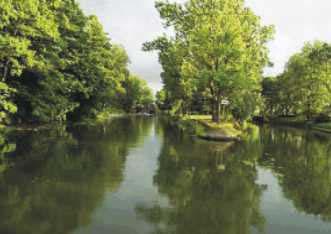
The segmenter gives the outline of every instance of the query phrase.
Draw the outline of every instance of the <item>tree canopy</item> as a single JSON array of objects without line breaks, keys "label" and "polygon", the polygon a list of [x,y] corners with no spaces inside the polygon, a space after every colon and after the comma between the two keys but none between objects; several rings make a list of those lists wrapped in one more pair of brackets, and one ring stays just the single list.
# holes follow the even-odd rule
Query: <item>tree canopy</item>
[{"label": "tree canopy", "polygon": [[146,107],[148,110],[148,105],[152,104],[154,100],[153,94],[146,81],[141,79],[137,76],[133,75],[129,75],[131,76],[126,77],[126,79],[122,81],[122,85],[124,89],[124,92],[119,95],[118,96],[118,102],[121,107],[127,112],[138,112],[143,111]]},{"label": "tree canopy", "polygon": [[331,45],[327,43],[319,41],[312,43],[306,43],[300,52],[293,55],[288,62],[284,72],[276,78],[268,78],[263,80],[263,92],[266,102],[266,111],[272,116],[304,115],[307,120],[311,120],[319,114],[324,112],[330,106],[331,94],[331,74],[330,70],[331,58]]},{"label": "tree canopy", "polygon": [[99,112],[111,107],[117,106],[116,97],[119,93],[125,92],[122,85],[129,75],[128,67],[129,59],[127,54],[122,47],[111,42],[97,18],[93,16],[86,16],[74,0],[24,0],[20,1],[8,0],[0,0],[0,7],[0,94],[0,121],[4,122],[11,118],[19,122],[43,122],[71,120],[76,120],[87,117],[93,117]]},{"label": "tree canopy", "polygon": [[[144,50],[158,50],[160,61],[164,71],[162,76],[166,93],[173,102],[180,102],[184,113],[192,100],[194,92],[198,92],[208,99],[214,122],[218,122],[220,118],[220,108],[222,100],[229,99],[234,103],[238,103],[238,95],[244,96],[248,93],[259,95],[261,75],[263,69],[269,62],[266,44],[273,36],[273,26],[262,26],[259,17],[246,7],[243,0],[190,0],[185,4],[171,3],[167,1],[156,1],[156,7],[165,23],[165,27],[172,27],[176,33],[174,37],[161,37],[144,45]],[[234,104],[231,109],[240,108],[246,106]]]}]

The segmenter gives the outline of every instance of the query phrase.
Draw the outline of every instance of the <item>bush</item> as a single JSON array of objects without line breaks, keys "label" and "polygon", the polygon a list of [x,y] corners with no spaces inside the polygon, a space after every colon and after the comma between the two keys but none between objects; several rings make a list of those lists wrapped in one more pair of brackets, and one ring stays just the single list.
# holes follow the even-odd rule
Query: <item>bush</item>
[{"label": "bush", "polygon": [[325,113],[322,113],[320,114],[315,118],[315,122],[318,123],[322,123],[329,122],[331,121],[331,117],[330,115]]}]

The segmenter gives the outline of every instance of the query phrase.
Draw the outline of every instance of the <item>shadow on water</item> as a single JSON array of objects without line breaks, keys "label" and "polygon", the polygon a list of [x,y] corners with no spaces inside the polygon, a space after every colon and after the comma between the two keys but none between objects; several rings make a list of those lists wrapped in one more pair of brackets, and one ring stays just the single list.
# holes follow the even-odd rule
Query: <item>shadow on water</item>
[{"label": "shadow on water", "polygon": [[122,118],[113,120],[104,125],[91,127],[80,127],[80,129],[71,129],[69,133],[64,127],[40,132],[18,133],[11,134],[6,138],[0,139],[3,143],[0,149],[1,164],[4,169],[0,176],[0,233],[15,234],[37,233],[42,234],[64,234],[69,233],[78,228],[90,224],[93,211],[102,203],[105,192],[116,191],[123,179],[123,170],[127,153],[130,147],[140,142],[149,130],[152,122],[141,119]]}]

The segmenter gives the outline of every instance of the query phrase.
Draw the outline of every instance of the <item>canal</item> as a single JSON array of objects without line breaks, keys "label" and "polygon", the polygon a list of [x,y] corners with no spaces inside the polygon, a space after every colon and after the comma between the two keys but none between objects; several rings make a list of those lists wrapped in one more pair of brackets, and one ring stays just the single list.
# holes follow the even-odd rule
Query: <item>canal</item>
[{"label": "canal", "polygon": [[180,132],[172,127],[167,120],[145,117],[116,118],[102,125],[73,127],[69,128],[57,127],[53,129],[33,132],[15,132],[0,135],[0,234],[146,234],[150,233],[195,234],[304,234],[331,233],[331,137],[297,129],[262,127],[254,127],[246,135],[243,142],[234,144],[209,142],[195,139]]}]

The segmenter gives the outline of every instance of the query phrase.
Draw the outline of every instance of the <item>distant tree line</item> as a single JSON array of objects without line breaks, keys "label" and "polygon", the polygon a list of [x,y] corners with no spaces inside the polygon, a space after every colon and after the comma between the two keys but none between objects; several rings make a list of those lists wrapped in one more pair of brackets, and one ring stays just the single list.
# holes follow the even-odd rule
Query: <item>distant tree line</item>
[{"label": "distant tree line", "polygon": [[276,77],[268,77],[263,80],[263,96],[265,100],[265,116],[273,117],[282,116],[302,116],[307,120],[321,119],[320,120],[328,120],[331,113],[331,45],[325,42],[317,41],[313,43],[306,43],[302,50],[291,57],[287,64],[284,72]]},{"label": "distant tree line", "polygon": [[43,122],[73,120],[79,120],[83,118],[93,118],[100,112],[109,109],[124,109],[128,111],[134,111],[136,107],[153,102],[153,95],[146,83],[136,76],[131,75],[128,70],[129,59],[125,51],[122,47],[112,43],[104,31],[96,16],[86,16],[74,0],[0,0],[0,123],[12,121],[23,122]]}]

